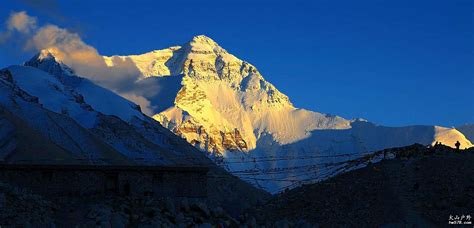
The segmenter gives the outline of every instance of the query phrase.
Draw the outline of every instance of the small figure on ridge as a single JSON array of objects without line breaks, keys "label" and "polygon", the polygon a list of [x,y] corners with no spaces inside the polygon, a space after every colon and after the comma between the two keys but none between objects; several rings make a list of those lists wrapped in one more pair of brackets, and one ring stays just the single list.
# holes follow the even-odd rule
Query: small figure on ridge
[{"label": "small figure on ridge", "polygon": [[461,145],[459,141],[458,140],[455,144],[456,148],[456,150],[459,150],[460,149],[460,145]]}]

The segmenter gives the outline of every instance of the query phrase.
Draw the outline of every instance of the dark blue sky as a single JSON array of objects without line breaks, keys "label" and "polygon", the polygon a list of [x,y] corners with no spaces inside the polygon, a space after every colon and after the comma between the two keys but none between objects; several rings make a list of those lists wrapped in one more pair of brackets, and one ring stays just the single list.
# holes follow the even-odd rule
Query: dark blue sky
[{"label": "dark blue sky", "polygon": [[[317,1],[276,3],[272,1],[168,1],[160,3],[156,1],[104,1],[70,0],[66,1],[44,0],[21,0],[13,3],[1,3],[0,18],[3,22],[11,11],[25,10],[31,15],[38,17],[40,24],[52,23],[79,33],[85,42],[97,48],[101,54],[135,54],[185,43],[195,35],[204,34],[212,38],[231,53],[253,64],[261,71],[265,78],[290,97],[296,106],[349,118],[361,117],[377,123],[393,126],[413,124],[433,124],[451,126],[474,122],[474,5],[472,0],[412,1]],[[20,54],[10,47],[0,49],[0,66],[19,63],[32,54]]]}]

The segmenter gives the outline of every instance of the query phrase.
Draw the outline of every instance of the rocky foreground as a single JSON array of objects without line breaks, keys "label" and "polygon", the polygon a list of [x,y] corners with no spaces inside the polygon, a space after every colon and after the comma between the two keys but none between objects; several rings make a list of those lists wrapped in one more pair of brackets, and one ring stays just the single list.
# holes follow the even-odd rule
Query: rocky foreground
[{"label": "rocky foreground", "polygon": [[429,148],[419,145],[383,151],[381,153],[393,153],[396,158],[369,165],[364,168],[339,175],[320,183],[303,186],[275,196],[264,205],[248,212],[257,216],[257,223],[264,224],[268,221],[275,221],[282,220],[289,225],[295,224],[295,221],[305,220],[317,226],[326,227],[342,226],[357,227],[376,227],[383,226],[410,227],[447,226],[451,216],[454,218],[464,216],[467,221],[467,215],[474,216],[474,170],[472,166],[474,162],[474,148],[459,151],[442,145]]},{"label": "rocky foreground", "polygon": [[[474,216],[474,148],[466,150],[456,150],[440,145],[429,149],[419,144],[407,147],[390,149],[375,153],[379,155],[385,154],[386,159],[359,169],[339,175],[317,184],[307,185],[276,195],[264,203],[246,203],[255,206],[240,215],[229,209],[233,206],[206,199],[176,199],[166,198],[109,196],[96,198],[92,197],[60,197],[49,199],[4,183],[0,184],[0,219],[2,227],[34,226],[83,227],[319,227],[376,227],[383,226],[408,227],[446,226],[451,217],[462,216]],[[237,204],[233,201],[227,204]]]},{"label": "rocky foreground", "polygon": [[[23,189],[16,188],[5,184],[0,184],[0,222],[3,227],[210,227],[214,226],[227,227],[237,227],[248,223],[230,216],[222,207],[209,204],[206,200],[184,198],[180,199],[143,197],[105,197],[95,198],[63,197],[50,200]],[[255,224],[255,218],[248,225]]]}]

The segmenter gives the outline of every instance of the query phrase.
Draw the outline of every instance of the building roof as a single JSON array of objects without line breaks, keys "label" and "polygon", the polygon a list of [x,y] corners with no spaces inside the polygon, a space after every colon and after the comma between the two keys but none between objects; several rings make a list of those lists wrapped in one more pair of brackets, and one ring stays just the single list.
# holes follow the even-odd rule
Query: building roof
[{"label": "building roof", "polygon": [[140,171],[166,171],[189,172],[207,172],[209,169],[209,167],[201,166],[152,166],[112,165],[66,165],[52,164],[54,165],[46,164],[10,164],[0,163],[0,170],[45,170],[78,171]]}]

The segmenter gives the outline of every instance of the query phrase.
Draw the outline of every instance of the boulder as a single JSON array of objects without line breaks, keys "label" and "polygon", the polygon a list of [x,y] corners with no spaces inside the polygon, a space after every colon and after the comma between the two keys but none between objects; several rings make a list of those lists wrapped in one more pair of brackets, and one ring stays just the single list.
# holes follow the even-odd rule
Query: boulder
[{"label": "boulder", "polygon": [[162,206],[163,210],[167,211],[174,215],[176,212],[176,208],[171,198],[167,197],[162,201]]},{"label": "boulder", "polygon": [[208,208],[204,203],[200,202],[195,202],[197,203],[193,203],[191,207],[192,210],[199,212],[205,217],[208,218],[210,216],[210,212]]}]

